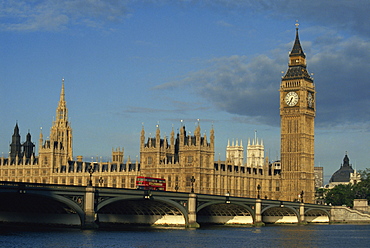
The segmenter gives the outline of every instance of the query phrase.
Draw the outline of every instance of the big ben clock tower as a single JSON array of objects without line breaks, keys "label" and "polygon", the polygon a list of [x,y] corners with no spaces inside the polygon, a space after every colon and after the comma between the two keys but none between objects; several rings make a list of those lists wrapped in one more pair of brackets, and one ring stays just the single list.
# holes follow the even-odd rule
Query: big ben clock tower
[{"label": "big ben clock tower", "polygon": [[289,56],[289,67],[286,73],[283,77],[280,87],[280,106],[281,128],[281,164],[282,168],[281,177],[282,179],[281,200],[293,201],[297,200],[312,203],[314,202],[314,135],[315,103],[315,88],[313,80],[307,71],[306,66],[306,57],[303,51],[299,40],[298,29],[298,24],[296,24],[296,36],[294,44]]}]

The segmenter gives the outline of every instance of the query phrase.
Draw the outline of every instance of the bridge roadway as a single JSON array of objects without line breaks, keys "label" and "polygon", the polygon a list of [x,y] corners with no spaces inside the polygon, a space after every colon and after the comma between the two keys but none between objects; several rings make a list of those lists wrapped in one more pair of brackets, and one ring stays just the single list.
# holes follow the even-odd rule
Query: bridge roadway
[{"label": "bridge roadway", "polygon": [[149,191],[132,189],[46,184],[11,182],[0,181],[0,222],[7,223],[47,224],[60,225],[80,226],[84,228],[94,228],[119,225],[153,225],[197,227],[203,224],[259,225],[267,223],[321,223],[330,222],[330,206],[262,199],[246,198],[229,196],[163,191]]}]

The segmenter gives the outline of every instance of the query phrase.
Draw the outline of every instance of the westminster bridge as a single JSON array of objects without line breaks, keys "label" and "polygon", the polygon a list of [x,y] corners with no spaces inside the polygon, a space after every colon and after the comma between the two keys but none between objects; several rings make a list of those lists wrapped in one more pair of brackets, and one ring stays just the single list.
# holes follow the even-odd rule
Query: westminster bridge
[{"label": "westminster bridge", "polygon": [[250,198],[235,197],[227,195],[211,195],[191,193],[162,191],[151,191],[131,189],[84,186],[75,186],[48,184],[9,182],[1,181],[0,186],[0,223],[20,223],[80,226],[84,228],[94,228],[118,225],[156,225],[194,227],[205,224],[256,225],[262,225],[266,223],[329,223],[331,218],[330,206],[303,203]]}]

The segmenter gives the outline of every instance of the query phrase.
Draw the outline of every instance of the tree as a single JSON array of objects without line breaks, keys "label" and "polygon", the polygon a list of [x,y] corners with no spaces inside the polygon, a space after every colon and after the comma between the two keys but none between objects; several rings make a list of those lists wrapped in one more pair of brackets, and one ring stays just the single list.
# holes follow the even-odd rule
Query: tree
[{"label": "tree", "polygon": [[360,170],[359,173],[361,175],[361,179],[362,181],[366,181],[370,180],[370,168],[366,168],[365,170]]},{"label": "tree", "polygon": [[369,202],[370,198],[370,169],[368,168],[366,168],[366,169],[362,171],[363,170],[359,171],[359,172],[361,176],[361,182],[358,183],[353,186],[353,189],[355,196],[356,199],[367,199]]},{"label": "tree", "polygon": [[351,207],[353,207],[353,201],[355,198],[355,194],[353,190],[352,189],[352,184],[348,184],[344,185],[345,184],[339,184],[341,185],[337,185],[333,188],[328,191],[325,197],[325,203],[330,204],[336,206],[340,206],[345,205]]},{"label": "tree", "polygon": [[325,196],[325,203],[330,204],[336,206],[347,205],[345,206],[353,207],[353,199],[366,199],[370,202],[370,168],[366,168],[365,170],[359,171],[361,177],[361,181],[353,185],[351,184],[345,184],[347,185],[342,184],[338,185],[331,189],[326,192]]}]

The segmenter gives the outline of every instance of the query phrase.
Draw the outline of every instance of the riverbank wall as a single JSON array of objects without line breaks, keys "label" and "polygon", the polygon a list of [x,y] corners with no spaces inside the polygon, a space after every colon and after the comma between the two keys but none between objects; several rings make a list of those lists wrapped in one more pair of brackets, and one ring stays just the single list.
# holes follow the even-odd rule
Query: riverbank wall
[{"label": "riverbank wall", "polygon": [[370,224],[370,214],[366,213],[363,211],[361,211],[349,208],[345,206],[332,206],[331,211],[331,223],[366,223]]}]

